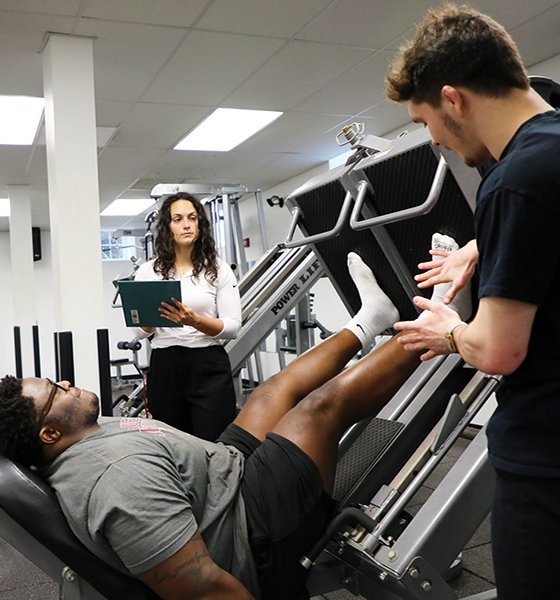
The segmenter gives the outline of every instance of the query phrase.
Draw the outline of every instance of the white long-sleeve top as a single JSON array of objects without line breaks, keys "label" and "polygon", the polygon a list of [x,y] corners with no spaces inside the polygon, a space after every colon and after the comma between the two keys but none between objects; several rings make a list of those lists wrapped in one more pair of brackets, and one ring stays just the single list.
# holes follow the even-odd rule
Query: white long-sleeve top
[{"label": "white long-sleeve top", "polygon": [[[218,275],[213,284],[206,279],[204,269],[197,278],[192,278],[192,272],[188,272],[180,278],[182,302],[190,307],[198,314],[209,317],[218,318],[223,322],[223,328],[220,333],[214,336],[207,335],[190,326],[174,327],[156,327],[151,343],[153,348],[164,348],[172,346],[203,347],[220,344],[225,340],[237,337],[241,324],[241,305],[237,281],[230,266],[222,260],[218,258]],[[162,279],[161,274],[154,271],[154,259],[140,265],[135,276],[135,280],[142,281],[153,281]],[[150,335],[140,328],[135,328],[137,337],[144,338]]]}]

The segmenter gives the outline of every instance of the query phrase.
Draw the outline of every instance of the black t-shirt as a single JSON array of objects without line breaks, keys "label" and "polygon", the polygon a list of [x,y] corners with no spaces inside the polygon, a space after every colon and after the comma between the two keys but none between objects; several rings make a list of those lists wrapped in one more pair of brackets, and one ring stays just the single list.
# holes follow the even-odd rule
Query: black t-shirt
[{"label": "black t-shirt", "polygon": [[498,407],[489,424],[488,431],[490,460],[496,467],[514,473],[535,476],[560,476],[560,111],[551,111],[532,118],[521,126],[505,149],[499,161],[486,173],[478,192],[475,216],[477,242],[479,250],[479,297],[498,297],[518,300],[538,306],[530,338],[527,357],[514,373],[504,377],[497,393]]}]

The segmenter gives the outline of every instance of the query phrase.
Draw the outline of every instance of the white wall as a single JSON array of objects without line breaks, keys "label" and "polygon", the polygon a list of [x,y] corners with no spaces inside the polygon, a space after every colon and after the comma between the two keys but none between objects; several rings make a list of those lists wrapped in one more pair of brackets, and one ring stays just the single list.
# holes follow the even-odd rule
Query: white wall
[{"label": "white wall", "polygon": [[[53,292],[51,283],[52,271],[52,264],[50,244],[50,232],[43,230],[41,234],[42,250],[42,259],[33,263],[36,278],[37,308],[37,323],[39,327],[41,362],[41,375],[54,378],[55,372],[53,333],[55,329],[54,320]],[[11,288],[10,247],[9,232],[0,232],[0,280],[2,284],[0,288],[0,305],[2,309],[0,316],[0,338],[4,341],[0,354],[0,376],[15,373],[15,360],[13,336],[14,317]],[[111,348],[111,358],[131,358],[131,352],[117,349],[116,345],[118,341],[131,339],[132,335],[129,329],[125,326],[122,311],[111,307],[115,291],[112,281],[118,276],[130,271],[133,264],[129,261],[103,261],[103,268],[105,319],[109,333]],[[33,356],[29,353],[25,353],[22,357],[24,376],[34,376]],[[147,361],[145,352],[141,352],[139,357],[141,364]],[[131,367],[124,372],[134,372]],[[64,285],[73,285],[71,280]],[[82,292],[87,295],[87,289]]]},{"label": "white wall", "polygon": [[[51,267],[50,236],[48,231],[41,231],[42,259],[34,263],[34,271],[36,279],[35,291],[37,295],[36,309],[37,313],[37,324],[39,328],[42,374],[54,376],[53,299],[51,280]],[[0,374],[13,374],[15,370],[15,361],[13,327],[20,324],[14,322],[14,315],[12,293],[12,285],[9,232],[0,232],[0,280],[2,284],[0,291],[0,305],[2,309],[0,317],[0,338],[3,342],[0,352]],[[23,372],[24,376],[34,376],[34,371],[33,357],[30,351],[22,354]]]},{"label": "white wall", "polygon": [[0,353],[0,376],[14,373],[15,369],[15,364],[13,348],[13,335],[14,317],[12,295],[12,290],[10,260],[10,243],[9,232],[0,232],[0,280],[2,283],[0,287],[0,305],[1,309],[0,318],[0,339],[3,341]]}]

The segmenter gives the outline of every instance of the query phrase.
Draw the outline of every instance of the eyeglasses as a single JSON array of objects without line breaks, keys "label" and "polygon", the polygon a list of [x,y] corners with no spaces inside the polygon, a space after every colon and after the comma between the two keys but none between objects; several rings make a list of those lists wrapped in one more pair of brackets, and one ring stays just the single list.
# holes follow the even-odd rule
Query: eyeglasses
[{"label": "eyeglasses", "polygon": [[67,390],[63,386],[47,378],[46,378],[48,382],[52,387],[47,400],[40,414],[38,422],[38,429],[40,430],[46,417],[50,411],[54,402],[55,397],[58,390],[63,390],[66,394]]}]

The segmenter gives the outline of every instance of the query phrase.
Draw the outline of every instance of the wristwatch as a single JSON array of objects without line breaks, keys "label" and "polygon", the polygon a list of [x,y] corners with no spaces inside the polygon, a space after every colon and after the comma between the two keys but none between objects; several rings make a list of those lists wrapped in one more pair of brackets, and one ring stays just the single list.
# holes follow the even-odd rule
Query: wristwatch
[{"label": "wristwatch", "polygon": [[455,329],[460,326],[465,326],[468,324],[463,321],[453,321],[448,327],[444,334],[447,344],[450,353],[458,353],[458,349],[453,334]]}]

